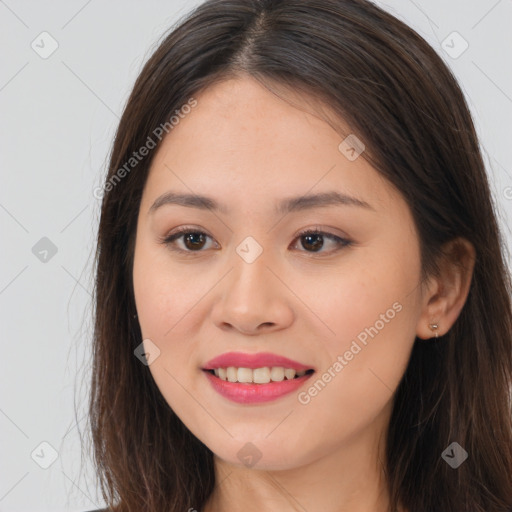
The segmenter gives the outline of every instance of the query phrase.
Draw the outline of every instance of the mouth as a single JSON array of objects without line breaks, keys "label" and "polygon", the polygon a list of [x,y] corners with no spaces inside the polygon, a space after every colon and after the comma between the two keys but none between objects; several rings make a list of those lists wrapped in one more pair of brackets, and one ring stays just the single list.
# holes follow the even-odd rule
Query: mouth
[{"label": "mouth", "polygon": [[248,368],[227,367],[227,368],[220,367],[213,369],[202,369],[213,390],[229,401],[248,406],[258,406],[278,399],[282,397],[289,396],[298,391],[316,370],[311,369],[303,370],[285,369],[281,367],[265,367],[252,369]]},{"label": "mouth", "polygon": [[259,385],[269,384],[275,382],[279,382],[299,379],[305,376],[309,376],[314,373],[314,369],[300,370],[298,371],[292,368],[276,367],[247,368],[241,367],[239,368],[231,366],[232,367],[221,367],[213,369],[202,369],[206,372],[222,381],[250,385],[250,384]]},{"label": "mouth", "polygon": [[235,352],[227,352],[216,357],[209,361],[201,368],[210,384],[217,393],[231,401],[247,405],[271,401],[292,393],[300,388],[314,374],[316,369],[302,363],[277,354],[266,352],[253,353]]}]

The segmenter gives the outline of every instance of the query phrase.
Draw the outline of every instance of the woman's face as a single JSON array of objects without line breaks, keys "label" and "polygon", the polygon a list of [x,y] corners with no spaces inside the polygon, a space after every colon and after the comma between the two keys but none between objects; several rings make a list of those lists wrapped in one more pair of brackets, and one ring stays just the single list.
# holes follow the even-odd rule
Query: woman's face
[{"label": "woman's face", "polygon": [[[137,312],[147,352],[151,354],[149,369],[164,398],[190,431],[224,461],[264,469],[293,468],[359,445],[375,448],[389,419],[392,396],[405,370],[417,330],[422,308],[419,243],[411,214],[402,196],[365,161],[351,137],[346,141],[324,121],[279,99],[251,78],[241,78],[214,85],[196,97],[197,106],[183,109],[179,122],[169,132],[155,156],[143,194],[138,220],[133,275]],[[230,359],[208,365],[209,360],[230,352],[252,355],[266,353],[294,361]],[[163,194],[206,196],[213,202],[187,200],[188,204],[162,200]],[[167,245],[161,241],[185,226],[191,233],[179,235]],[[315,370],[291,381],[293,373],[278,368]],[[222,368],[218,377],[205,370],[206,366]],[[228,379],[262,381],[255,383],[222,381],[226,373]],[[307,229],[321,234],[300,235]]]}]

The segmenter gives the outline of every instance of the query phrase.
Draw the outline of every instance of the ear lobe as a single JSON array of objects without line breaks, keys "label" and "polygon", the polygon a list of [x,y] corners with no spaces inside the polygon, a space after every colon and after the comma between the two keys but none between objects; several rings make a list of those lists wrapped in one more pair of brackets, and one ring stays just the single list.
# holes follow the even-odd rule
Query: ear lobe
[{"label": "ear lobe", "polygon": [[441,337],[450,330],[458,317],[466,301],[471,284],[476,257],[474,246],[467,240],[463,238],[456,238],[446,243],[442,249],[442,256],[439,262],[439,276],[431,277],[424,296],[424,305],[417,325],[416,336],[424,340],[434,338],[436,333]]}]

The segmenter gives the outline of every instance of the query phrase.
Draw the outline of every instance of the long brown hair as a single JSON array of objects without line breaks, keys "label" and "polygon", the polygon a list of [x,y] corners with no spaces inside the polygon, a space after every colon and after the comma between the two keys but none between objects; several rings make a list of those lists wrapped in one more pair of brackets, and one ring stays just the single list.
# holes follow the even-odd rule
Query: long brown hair
[{"label": "long brown hair", "polygon": [[[146,367],[133,354],[142,340],[133,296],[132,271],[136,226],[141,197],[152,160],[164,135],[170,131],[169,118],[203,89],[219,81],[246,73],[268,87],[283,85],[322,101],[367,146],[363,156],[404,195],[420,235],[422,276],[435,275],[443,244],[459,236],[471,241],[477,253],[468,299],[451,330],[436,341],[415,340],[410,362],[396,392],[387,438],[386,471],[393,510],[399,504],[412,512],[503,512],[512,508],[512,334],[511,285],[486,173],[470,112],[456,80],[436,52],[411,28],[370,2],[363,0],[207,0],[185,17],[163,39],[138,76],[119,123],[111,154],[102,202],[95,263],[95,318],[92,378],[89,413],[94,459],[104,500],[117,511],[183,512],[192,508],[200,511],[215,487],[213,453],[189,431],[165,401]],[[454,441],[469,453],[468,459],[455,470],[440,455]],[[134,165],[125,166],[139,149],[151,140],[156,147]]]}]

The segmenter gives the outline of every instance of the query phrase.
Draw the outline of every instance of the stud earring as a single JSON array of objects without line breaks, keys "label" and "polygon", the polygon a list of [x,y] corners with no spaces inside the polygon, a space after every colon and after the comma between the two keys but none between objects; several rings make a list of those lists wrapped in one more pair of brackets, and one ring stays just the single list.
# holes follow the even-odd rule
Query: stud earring
[{"label": "stud earring", "polygon": [[438,324],[436,323],[431,323],[429,326],[432,331],[435,332],[435,336],[436,340],[438,338],[438,334],[437,330],[438,328]]}]

